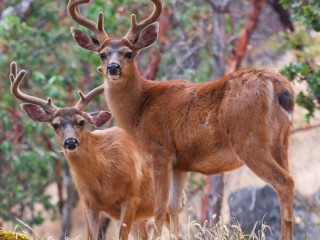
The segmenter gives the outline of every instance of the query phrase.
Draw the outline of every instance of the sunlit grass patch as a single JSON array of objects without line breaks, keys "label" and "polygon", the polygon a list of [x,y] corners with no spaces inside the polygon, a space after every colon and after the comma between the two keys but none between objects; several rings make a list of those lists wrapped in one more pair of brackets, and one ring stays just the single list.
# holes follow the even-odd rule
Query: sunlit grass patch
[{"label": "sunlit grass patch", "polygon": [[0,240],[31,240],[33,239],[29,236],[25,234],[16,232],[9,232],[5,231],[0,228]]}]

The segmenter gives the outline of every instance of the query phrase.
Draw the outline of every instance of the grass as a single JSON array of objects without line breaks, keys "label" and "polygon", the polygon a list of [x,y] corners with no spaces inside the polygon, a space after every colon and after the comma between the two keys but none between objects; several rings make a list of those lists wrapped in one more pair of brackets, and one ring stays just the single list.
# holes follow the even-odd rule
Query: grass
[{"label": "grass", "polygon": [[262,224],[261,228],[257,231],[257,223],[250,233],[245,233],[243,232],[239,223],[236,225],[229,225],[223,224],[221,220],[218,223],[214,224],[212,220],[206,222],[202,225],[196,222],[191,222],[191,229],[194,228],[196,229],[196,233],[192,237],[188,237],[188,239],[207,240],[266,240],[265,233],[270,230],[270,228],[267,224]]},{"label": "grass", "polygon": [[[184,234],[185,236],[179,239],[175,236],[168,234],[163,235],[160,240],[176,240],[181,239],[186,240],[266,240],[265,233],[271,232],[270,227],[264,223],[258,228],[257,223],[253,228],[250,233],[243,232],[239,223],[235,225],[224,224],[220,219],[218,223],[214,223],[214,220],[206,221],[202,225],[195,221],[193,221],[189,218],[187,229],[187,232]],[[34,239],[54,240],[59,238],[47,235],[40,238],[31,228],[21,221],[18,221],[26,228],[30,231],[31,230]],[[25,238],[7,238],[3,235],[1,235],[2,232],[0,228],[0,240],[9,240],[13,239],[20,240],[30,240],[33,238],[24,235]],[[79,236],[73,239],[69,238],[65,238],[65,240],[76,240],[85,239],[85,236]],[[17,227],[12,234],[11,232],[10,236],[13,234],[15,236],[23,236],[19,233],[16,233]]]}]

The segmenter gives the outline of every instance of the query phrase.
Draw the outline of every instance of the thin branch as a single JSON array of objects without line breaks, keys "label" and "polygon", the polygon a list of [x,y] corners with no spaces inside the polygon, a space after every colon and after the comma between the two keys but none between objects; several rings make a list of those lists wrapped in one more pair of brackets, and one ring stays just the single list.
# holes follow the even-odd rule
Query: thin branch
[{"label": "thin branch", "polygon": [[248,20],[243,29],[239,38],[237,48],[235,53],[233,57],[233,62],[232,60],[230,71],[233,72],[239,69],[241,64],[241,62],[245,54],[247,46],[249,42],[251,35],[257,24],[260,13],[265,0],[253,0],[253,7]]},{"label": "thin branch", "polygon": [[308,125],[299,127],[291,130],[290,135],[291,133],[291,135],[296,133],[299,132],[305,131],[317,128],[320,128],[320,124],[316,124],[314,125]]}]

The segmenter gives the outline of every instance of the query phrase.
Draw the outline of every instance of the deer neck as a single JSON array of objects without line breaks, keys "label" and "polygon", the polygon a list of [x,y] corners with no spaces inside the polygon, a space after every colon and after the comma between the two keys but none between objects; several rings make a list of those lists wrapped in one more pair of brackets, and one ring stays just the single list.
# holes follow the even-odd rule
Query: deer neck
[{"label": "deer neck", "polygon": [[129,131],[138,123],[139,117],[139,111],[142,103],[145,96],[145,87],[147,80],[143,78],[135,64],[131,73],[125,80],[124,78],[122,83],[112,85],[105,88],[105,94],[107,103],[117,122],[125,129]]}]

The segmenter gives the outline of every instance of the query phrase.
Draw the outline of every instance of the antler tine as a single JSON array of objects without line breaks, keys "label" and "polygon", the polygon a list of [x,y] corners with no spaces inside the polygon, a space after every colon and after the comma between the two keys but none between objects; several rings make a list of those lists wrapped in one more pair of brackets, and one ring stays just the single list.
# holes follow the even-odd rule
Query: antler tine
[{"label": "antler tine", "polygon": [[104,29],[103,13],[99,13],[98,22],[97,24],[94,22],[82,16],[80,11],[79,6],[80,5],[84,3],[88,3],[91,1],[89,0],[70,0],[67,7],[69,14],[74,21],[94,32],[96,35],[100,44],[109,38],[107,34]]},{"label": "antler tine", "polygon": [[104,84],[101,85],[92,90],[86,95],[85,95],[80,91],[78,91],[78,92],[80,99],[76,106],[78,109],[82,110],[97,96],[102,93],[103,93],[104,89]]},{"label": "antler tine", "polygon": [[51,113],[57,110],[58,108],[53,103],[51,98],[50,98],[46,101],[42,99],[38,98],[25,94],[20,90],[19,86],[21,82],[24,78],[26,74],[26,70],[21,70],[17,75],[17,66],[15,62],[11,62],[10,67],[10,69],[11,91],[14,96],[23,101],[37,105],[43,107],[47,112]]},{"label": "antler tine", "polygon": [[133,42],[139,34],[141,30],[145,28],[147,26],[157,21],[161,14],[163,6],[162,1],[163,0],[150,0],[154,3],[154,7],[152,12],[149,17],[143,20],[138,23],[136,21],[136,15],[134,14],[131,15],[131,25],[129,30],[125,36],[123,37],[132,43],[134,43]]}]

